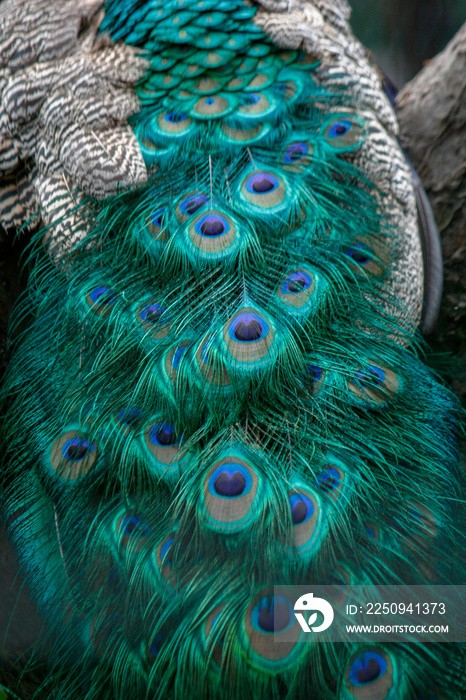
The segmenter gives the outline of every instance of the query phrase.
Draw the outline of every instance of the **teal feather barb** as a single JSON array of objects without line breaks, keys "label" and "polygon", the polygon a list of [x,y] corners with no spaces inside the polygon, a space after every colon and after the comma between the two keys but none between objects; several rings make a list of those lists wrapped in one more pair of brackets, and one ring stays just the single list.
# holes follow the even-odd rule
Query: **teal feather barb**
[{"label": "teal feather barb", "polygon": [[[31,243],[29,287],[12,320],[13,351],[3,391],[5,449],[2,506],[28,582],[45,621],[42,653],[46,652],[50,671],[41,691],[51,698],[297,698],[398,700],[434,696],[445,699],[465,697],[460,651],[450,645],[307,645],[294,636],[287,645],[275,645],[273,632],[293,625],[285,602],[273,599],[273,586],[338,581],[348,584],[457,583],[464,580],[460,471],[457,438],[460,417],[456,400],[422,362],[418,327],[422,306],[422,259],[411,174],[396,141],[397,123],[375,73],[348,27],[349,9],[343,0],[295,3],[192,0],[108,0],[104,17],[89,17],[76,35],[82,64],[66,56],[67,79],[40,98],[28,122],[39,135],[29,162],[19,153],[43,224]],[[45,68],[38,61],[33,70],[56,74],[55,53]],[[9,91],[22,77],[10,67]],[[14,226],[27,222],[27,211],[15,215]],[[83,68],[83,101],[75,108]],[[89,97],[89,84],[100,86],[99,98]],[[5,106],[12,134],[12,106]]]}]

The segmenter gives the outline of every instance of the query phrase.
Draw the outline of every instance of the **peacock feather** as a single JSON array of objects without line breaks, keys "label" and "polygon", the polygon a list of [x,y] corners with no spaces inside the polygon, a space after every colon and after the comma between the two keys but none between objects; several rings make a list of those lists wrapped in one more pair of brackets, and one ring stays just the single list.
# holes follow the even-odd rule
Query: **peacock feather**
[{"label": "peacock feather", "polygon": [[465,697],[461,655],[453,645],[304,644],[286,596],[273,593],[275,585],[339,583],[392,584],[461,583],[464,579],[457,401],[422,362],[423,257],[411,171],[398,144],[396,119],[376,71],[348,27],[349,9],[345,0],[108,0],[102,13],[99,2],[2,1],[0,28],[4,197],[1,211],[5,227],[37,226],[28,252],[29,285],[12,319],[13,350],[3,390],[4,447],[2,507],[24,571],[45,623],[39,656],[46,651],[50,670],[41,690],[50,698],[168,698],[391,700]]}]

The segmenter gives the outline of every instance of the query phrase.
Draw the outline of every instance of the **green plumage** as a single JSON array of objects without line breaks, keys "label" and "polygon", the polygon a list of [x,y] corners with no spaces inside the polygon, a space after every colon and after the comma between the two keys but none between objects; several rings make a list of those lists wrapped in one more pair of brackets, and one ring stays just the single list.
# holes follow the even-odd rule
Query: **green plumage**
[{"label": "green plumage", "polygon": [[[137,89],[142,109],[131,121],[150,175],[147,184],[102,202],[87,200],[74,213],[89,224],[90,234],[67,255],[51,237],[47,255],[41,247],[42,231],[32,243],[36,262],[27,294],[15,316],[17,324],[26,312],[33,318],[17,342],[5,383],[5,514],[31,588],[46,619],[50,674],[43,691],[52,698],[290,698],[387,699],[421,698],[434,689],[439,698],[461,698],[464,691],[460,660],[451,649],[399,644],[372,648],[295,644],[278,658],[271,635],[253,625],[254,610],[266,609],[273,585],[316,584],[330,580],[374,584],[462,582],[457,402],[419,360],[418,302],[405,272],[415,218],[410,176],[393,138],[371,110],[364,93],[333,89],[318,57],[277,47],[255,22],[257,7],[231,2],[178,0],[173,2],[108,2],[102,29],[144,51],[151,65]],[[363,668],[366,680],[354,684],[351,668]]]}]

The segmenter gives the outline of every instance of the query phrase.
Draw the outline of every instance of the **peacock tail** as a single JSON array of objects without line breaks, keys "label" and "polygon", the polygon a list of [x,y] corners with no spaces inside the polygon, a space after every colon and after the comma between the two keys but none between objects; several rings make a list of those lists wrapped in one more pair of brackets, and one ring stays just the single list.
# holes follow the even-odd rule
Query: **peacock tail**
[{"label": "peacock tail", "polygon": [[[40,692],[52,699],[215,699],[456,700],[465,696],[464,660],[452,644],[303,644],[287,597],[274,595],[274,585],[461,583],[465,580],[458,439],[459,411],[455,398],[422,362],[423,342],[418,329],[423,311],[424,265],[411,171],[398,144],[396,119],[378,73],[349,29],[346,0],[108,0],[103,13],[100,1],[3,0],[0,6],[0,48],[2,219],[4,228],[36,227],[26,256],[30,283],[11,320],[13,350],[3,389],[3,512],[27,581],[44,619],[44,634],[34,654],[46,654],[50,670]],[[274,644],[276,633],[287,633],[287,644]]]}]

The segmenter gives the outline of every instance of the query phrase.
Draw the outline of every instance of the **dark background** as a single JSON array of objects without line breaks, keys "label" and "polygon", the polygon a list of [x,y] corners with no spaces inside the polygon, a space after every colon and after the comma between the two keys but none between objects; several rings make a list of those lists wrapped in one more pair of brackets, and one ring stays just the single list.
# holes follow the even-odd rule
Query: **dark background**
[{"label": "dark background", "polygon": [[379,65],[399,88],[420,70],[424,62],[441,51],[458,29],[466,20],[466,0],[349,0],[353,10],[351,24],[354,32],[361,42],[373,52]]}]

